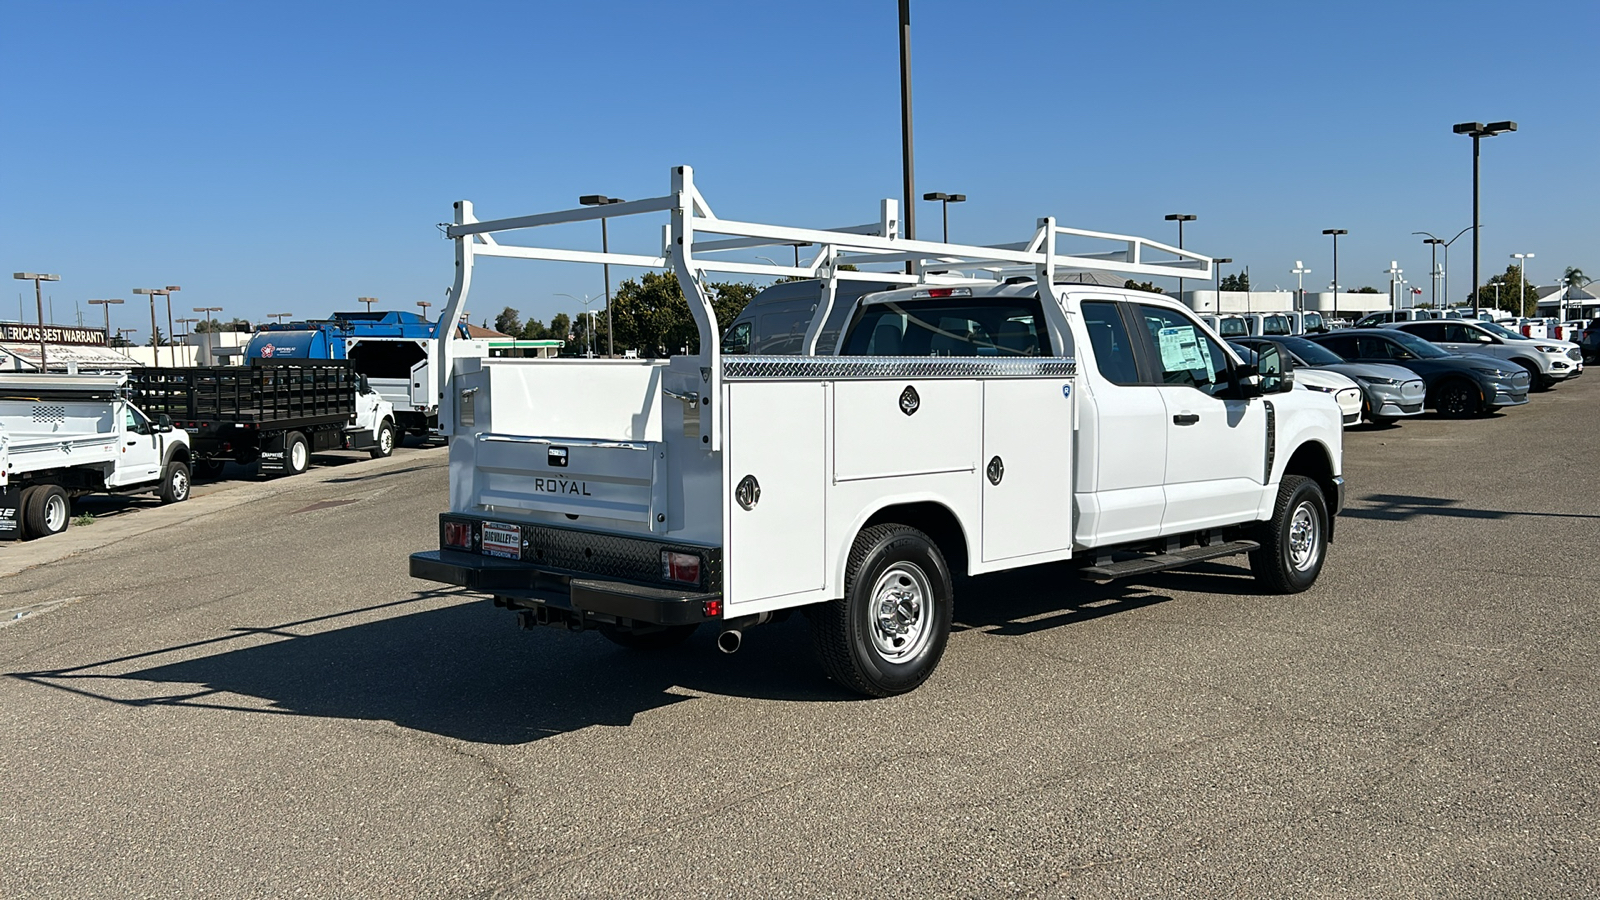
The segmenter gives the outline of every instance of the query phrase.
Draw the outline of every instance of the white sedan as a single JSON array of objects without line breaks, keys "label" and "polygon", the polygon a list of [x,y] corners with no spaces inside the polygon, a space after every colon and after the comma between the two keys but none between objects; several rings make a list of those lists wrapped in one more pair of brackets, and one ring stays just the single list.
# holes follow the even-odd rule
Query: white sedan
[{"label": "white sedan", "polygon": [[1295,367],[1293,374],[1296,388],[1300,388],[1332,394],[1339,405],[1344,428],[1361,423],[1363,403],[1363,393],[1360,386],[1352,379],[1336,372],[1311,367]]}]

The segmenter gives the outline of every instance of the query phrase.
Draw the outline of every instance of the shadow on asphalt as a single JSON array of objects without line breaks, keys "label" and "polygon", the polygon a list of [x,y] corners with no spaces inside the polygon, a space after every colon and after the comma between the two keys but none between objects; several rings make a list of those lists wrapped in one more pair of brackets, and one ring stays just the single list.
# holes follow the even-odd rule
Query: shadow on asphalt
[{"label": "shadow on asphalt", "polygon": [[1351,504],[1341,513],[1341,517],[1385,521],[1404,522],[1420,516],[1430,516],[1448,518],[1466,518],[1494,520],[1518,517],[1544,517],[1586,519],[1600,519],[1600,514],[1589,514],[1534,511],[1489,510],[1456,506],[1462,501],[1443,498],[1403,495],[1375,494],[1360,499],[1360,505]]},{"label": "shadow on asphalt", "polygon": [[[513,614],[457,590],[440,589],[392,603],[286,623],[237,626],[212,638],[64,669],[10,673],[12,677],[101,700],[136,707],[185,706],[268,714],[388,721],[417,730],[475,743],[520,744],[597,725],[627,726],[640,714],[687,700],[700,693],[797,702],[835,702],[860,700],[827,681],[814,660],[804,615],[748,631],[743,652],[729,657],[714,649],[715,630],[704,627],[682,647],[658,651],[624,650],[594,632],[573,635],[553,628],[519,631]],[[1072,566],[1061,565],[963,580],[958,589],[957,629],[1020,636],[1152,606],[1173,599],[1139,585],[1096,585],[1083,581]],[[1238,567],[1208,564],[1189,573],[1152,575],[1142,583],[1164,589],[1255,593],[1251,582]],[[465,602],[415,611],[405,608],[422,601],[456,598]],[[343,626],[341,621],[387,612],[395,615]],[[163,660],[213,650],[209,655],[173,662]]]}]

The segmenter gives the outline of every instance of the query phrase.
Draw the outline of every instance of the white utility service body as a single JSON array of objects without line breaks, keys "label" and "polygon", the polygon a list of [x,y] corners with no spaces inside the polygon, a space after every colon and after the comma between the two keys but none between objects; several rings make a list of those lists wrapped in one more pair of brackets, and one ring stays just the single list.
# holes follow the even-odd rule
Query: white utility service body
[{"label": "white utility service body", "polygon": [[[358,359],[363,348],[387,344],[415,345],[424,356],[411,367],[409,377],[368,375],[368,382],[377,393],[392,406],[395,421],[402,432],[424,437],[438,430],[438,370],[437,361],[441,342],[434,338],[418,338],[381,335],[344,338],[346,359]],[[489,356],[489,346],[487,340],[457,337],[452,350],[458,359]]]},{"label": "white utility service body", "polygon": [[0,539],[47,536],[66,529],[71,497],[92,493],[158,493],[164,502],[184,501],[189,494],[191,453],[187,435],[166,421],[150,419],[128,399],[128,375],[0,373],[0,535]]},{"label": "white utility service body", "polygon": [[[1342,494],[1340,412],[1328,395],[1298,390],[1265,361],[1260,379],[1181,306],[1147,293],[1056,282],[1058,268],[1093,269],[1149,276],[1211,277],[1208,258],[1139,238],[1062,228],[1044,218],[1029,241],[986,248],[901,239],[893,200],[873,225],[834,230],[801,229],[717,219],[681,166],[666,197],[603,207],[606,217],[668,211],[672,222],[660,257],[500,245],[494,233],[597,218],[593,208],[479,223],[465,201],[456,210],[457,279],[441,321],[454,321],[469,289],[475,256],[495,256],[668,268],[676,273],[699,329],[700,353],[661,360],[455,359],[441,378],[441,426],[450,437],[450,512],[441,516],[441,549],[412,555],[412,575],[484,591],[531,622],[600,629],[619,643],[644,647],[680,641],[697,623],[717,622],[724,651],[737,649],[744,629],[795,608],[806,608],[828,673],[862,693],[881,695],[912,689],[932,671],[949,630],[951,573],[980,574],[1090,554],[1087,576],[1101,580],[1266,548],[1242,537],[1277,521],[1285,484],[1313,498],[1294,507],[1301,562],[1279,589],[1302,590],[1315,579]],[[801,356],[723,356],[704,273],[819,277],[821,296]],[[815,348],[840,280],[883,280],[906,288],[863,297],[836,348]],[[728,254],[799,241],[820,247],[815,261],[804,267],[745,262]],[[1186,370],[1160,384],[1155,359],[1212,373],[1203,391]],[[1056,241],[1111,243],[1111,251],[1073,255],[1056,252]],[[895,269],[845,271],[844,262]],[[1149,551],[1119,561],[1112,550]],[[856,335],[869,314],[881,324]]]}]

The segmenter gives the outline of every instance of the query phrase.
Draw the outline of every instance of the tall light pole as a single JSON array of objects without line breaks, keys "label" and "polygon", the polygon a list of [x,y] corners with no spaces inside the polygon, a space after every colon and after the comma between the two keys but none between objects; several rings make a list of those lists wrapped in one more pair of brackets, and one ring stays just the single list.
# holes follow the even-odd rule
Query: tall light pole
[{"label": "tall light pole", "polygon": [[1398,265],[1398,261],[1391,261],[1391,267],[1384,272],[1390,276],[1391,283],[1390,287],[1391,311],[1398,311],[1399,308],[1397,290],[1398,284],[1402,282],[1399,278],[1403,271]]},{"label": "tall light pole", "polygon": [[[1424,231],[1413,232],[1412,235],[1426,235],[1425,243],[1432,245],[1435,253],[1440,246],[1444,248],[1444,263],[1442,272],[1437,274],[1441,276],[1443,286],[1442,290],[1445,304],[1449,304],[1448,275],[1448,252],[1451,245],[1463,235],[1469,231],[1475,231],[1476,226],[1469,226],[1447,241],[1442,240],[1428,232]],[[1439,309],[1441,305],[1436,294],[1434,298],[1434,307]],[[1435,269],[1438,269],[1437,260],[1435,256]]]},{"label": "tall light pole", "polygon": [[1479,305],[1479,272],[1480,250],[1479,229],[1480,225],[1479,202],[1480,140],[1484,137],[1488,137],[1517,130],[1517,123],[1510,121],[1500,121],[1486,125],[1476,122],[1459,123],[1453,126],[1453,133],[1472,136],[1473,158],[1473,285],[1474,319],[1478,319]]},{"label": "tall light pole", "polygon": [[948,204],[963,202],[967,199],[965,194],[951,194],[940,192],[931,192],[923,195],[924,201],[940,201],[942,206],[943,226],[943,241],[948,244]]},{"label": "tall light pole", "polygon": [[185,318],[181,317],[175,320],[179,324],[185,324],[186,330],[182,337],[187,338],[192,334],[194,325],[200,321],[198,318]]},{"label": "tall light pole", "polygon": [[35,284],[39,323],[40,367],[39,372],[46,373],[46,352],[42,295],[41,282],[46,281],[59,281],[61,276],[54,274],[28,273],[19,272],[14,274],[14,278],[18,280],[32,280]]},{"label": "tall light pole", "polygon": [[428,301],[416,301],[416,303],[422,310],[422,316],[426,322],[427,319],[427,309],[434,304]]},{"label": "tall light pole", "polygon": [[584,305],[585,313],[590,319],[590,324],[587,335],[588,346],[588,355],[592,358],[594,354],[594,343],[595,317],[590,307],[591,303],[602,298],[588,296],[580,297],[566,293],[559,293],[554,296],[562,296],[576,300]]},{"label": "tall light pole", "polygon": [[[904,198],[902,213],[905,235],[908,240],[916,240],[912,110],[910,40],[910,0],[899,0],[899,36]],[[914,264],[908,260],[906,268],[908,274],[913,272]]]},{"label": "tall light pole", "polygon": [[1338,282],[1338,236],[1348,234],[1348,229],[1323,229],[1322,234],[1331,236],[1333,242],[1332,271],[1333,282],[1335,289],[1333,293],[1333,299],[1332,318],[1338,318],[1338,292],[1337,288]]},{"label": "tall light pole", "polygon": [[1514,253],[1509,256],[1519,261],[1520,268],[1519,277],[1520,287],[1519,302],[1520,306],[1518,315],[1527,315],[1526,298],[1527,293],[1526,268],[1526,259],[1535,257],[1535,253]]},{"label": "tall light pole", "polygon": [[176,348],[174,334],[174,323],[171,305],[171,294],[181,290],[181,286],[169,285],[164,288],[169,324],[168,336],[169,346],[169,360],[174,368],[176,367]]},{"label": "tall light pole", "polygon": [[281,312],[268,314],[267,317],[274,319],[280,324],[285,320],[293,317],[293,314],[289,312]]},{"label": "tall light pole", "polygon": [[378,302],[378,298],[372,297],[358,297],[358,302],[366,303],[366,311],[370,313],[373,304]]},{"label": "tall light pole", "polygon": [[1215,271],[1217,295],[1217,303],[1216,314],[1220,316],[1223,312],[1222,308],[1221,287],[1222,276],[1221,267],[1224,264],[1233,262],[1232,258],[1214,258],[1213,261],[1216,267]]},{"label": "tall light pole", "polygon": [[117,339],[122,342],[120,346],[131,346],[131,342],[126,337],[127,334],[136,333],[137,328],[117,328],[116,333]]},{"label": "tall light pole", "polygon": [[[152,330],[151,343],[153,364],[155,368],[159,368],[159,344],[157,335],[158,331],[155,300],[156,296],[165,295],[169,297],[168,303],[170,308],[170,295],[164,288],[134,288],[133,293],[139,295],[148,295],[150,299],[150,309]],[[169,322],[169,333],[172,328]]]},{"label": "tall light pole", "polygon": [[109,323],[109,305],[120,305],[125,302],[121,299],[91,299],[86,302],[91,305],[100,305],[104,308],[105,322],[105,328],[108,344],[111,336],[111,331]]},{"label": "tall light pole", "polygon": [[[614,340],[612,336],[612,327],[611,294],[609,274],[609,263],[603,263],[603,271],[608,328],[607,343],[607,358],[614,358]],[[591,206],[604,206],[624,202],[619,198],[612,198],[602,195],[584,195],[579,198],[580,205]],[[601,216],[602,234],[602,252],[608,254],[607,218]]]},{"label": "tall light pole", "polygon": [[[220,312],[223,307],[197,307],[192,310],[201,314],[202,321],[208,323],[214,321],[209,314],[213,312]],[[217,321],[217,328],[221,327],[220,321]],[[208,348],[208,354],[211,352]]]},{"label": "tall light pole", "polygon": [[[1176,221],[1178,225],[1178,246],[1180,250],[1184,248],[1184,222],[1197,220],[1197,216],[1192,214],[1168,214],[1163,218],[1168,221]],[[1178,298],[1181,303],[1184,285],[1184,280],[1181,276],[1178,280]]]},{"label": "tall light pole", "polygon": [[1312,273],[1310,269],[1304,266],[1302,261],[1297,260],[1295,264],[1295,268],[1291,270],[1291,274],[1297,274],[1297,292],[1299,300],[1298,311],[1305,312],[1303,281],[1303,275]]}]

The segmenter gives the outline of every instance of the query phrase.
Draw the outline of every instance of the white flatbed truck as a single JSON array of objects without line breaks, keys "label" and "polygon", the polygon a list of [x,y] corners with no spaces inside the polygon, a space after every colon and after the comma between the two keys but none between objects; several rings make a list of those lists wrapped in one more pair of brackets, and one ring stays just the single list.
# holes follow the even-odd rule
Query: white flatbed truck
[{"label": "white flatbed truck", "polygon": [[[934,671],[950,631],[957,578],[1081,557],[1085,576],[1101,582],[1243,553],[1268,590],[1303,591],[1317,580],[1343,499],[1341,419],[1331,396],[1292,388],[1292,375],[1270,348],[1248,366],[1181,305],[1149,293],[1057,282],[1063,268],[1209,279],[1210,259],[1145,239],[1065,228],[1046,218],[1020,243],[984,247],[900,239],[895,202],[884,201],[878,223],[831,231],[719,219],[694,186],[691,169],[679,166],[664,197],[480,223],[465,200],[455,209],[456,278],[441,321],[456,321],[480,256],[663,268],[675,272],[697,325],[700,351],[663,360],[452,360],[448,330],[441,332],[440,424],[450,436],[450,509],[440,517],[440,547],[411,556],[412,576],[485,592],[532,624],[597,629],[624,646],[669,646],[710,622],[724,651],[737,650],[746,629],[799,608],[807,612],[822,667],[842,686],[881,697],[914,689]],[[819,278],[821,295],[800,356],[723,356],[705,273]],[[671,221],[660,253],[593,252],[500,243],[496,235],[599,217],[666,213]],[[816,347],[840,281],[883,280],[905,288],[861,297],[835,348]],[[819,248],[805,267],[744,261],[740,253],[800,242]],[[1110,250],[1062,254],[1057,240],[1110,246]]]},{"label": "white flatbed truck", "polygon": [[163,502],[180,502],[189,496],[191,453],[187,435],[162,417],[149,418],[131,401],[128,375],[0,373],[0,539],[38,538],[59,533],[69,526],[71,498],[92,493],[156,493]]}]

